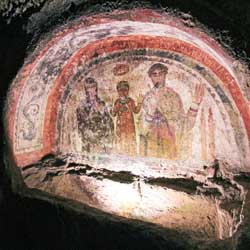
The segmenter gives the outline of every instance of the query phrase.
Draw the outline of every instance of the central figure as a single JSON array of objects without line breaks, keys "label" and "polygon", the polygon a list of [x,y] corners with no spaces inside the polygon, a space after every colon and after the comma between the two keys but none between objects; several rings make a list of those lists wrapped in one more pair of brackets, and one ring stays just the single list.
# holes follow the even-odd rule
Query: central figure
[{"label": "central figure", "polygon": [[136,134],[134,118],[134,113],[138,114],[140,111],[142,103],[142,96],[139,96],[138,105],[136,105],[134,100],[129,97],[129,83],[126,81],[120,81],[117,85],[117,91],[119,96],[117,100],[115,101],[112,113],[113,116],[117,116],[116,125],[116,147],[119,153],[126,153],[131,155],[135,155],[137,151],[136,150]]}]

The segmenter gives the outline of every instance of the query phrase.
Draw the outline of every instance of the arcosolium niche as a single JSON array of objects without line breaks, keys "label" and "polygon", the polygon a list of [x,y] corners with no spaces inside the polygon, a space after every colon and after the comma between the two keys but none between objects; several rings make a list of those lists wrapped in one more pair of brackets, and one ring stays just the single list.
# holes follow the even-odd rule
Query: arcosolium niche
[{"label": "arcosolium niche", "polygon": [[[27,186],[83,203],[112,214],[154,223],[164,227],[173,228],[191,232],[198,237],[225,238],[232,236],[242,221],[242,211],[245,195],[243,189],[232,177],[249,171],[249,155],[250,113],[245,85],[246,76],[239,69],[239,64],[211,37],[197,27],[189,28],[178,18],[162,12],[145,9],[128,10],[82,17],[52,32],[47,39],[42,40],[20,70],[9,91],[6,117],[8,137],[16,167],[20,169],[24,181]],[[227,209],[222,205],[228,202],[238,204]]]}]

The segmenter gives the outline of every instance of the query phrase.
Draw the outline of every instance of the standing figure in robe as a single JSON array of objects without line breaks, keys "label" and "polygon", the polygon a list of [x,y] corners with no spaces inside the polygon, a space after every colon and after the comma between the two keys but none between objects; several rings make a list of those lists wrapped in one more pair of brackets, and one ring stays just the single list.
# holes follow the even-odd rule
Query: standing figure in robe
[{"label": "standing figure in robe", "polygon": [[179,95],[173,89],[166,86],[165,81],[168,70],[167,66],[161,63],[157,63],[152,65],[148,71],[148,74],[153,84],[153,88],[147,92],[144,98],[142,108],[142,113],[140,121],[140,155],[146,156],[159,157],[170,159],[176,159],[180,157],[182,139],[185,138],[185,134],[188,134],[194,126],[200,104],[204,94],[204,86],[200,85],[196,85],[192,103],[187,113],[184,112],[182,100]]},{"label": "standing figure in robe", "polygon": [[82,143],[82,150],[85,152],[90,152],[92,153],[103,152],[107,153],[111,151],[113,141],[114,133],[114,126],[113,121],[104,101],[101,100],[98,95],[98,88],[97,83],[94,79],[89,77],[90,78],[85,79],[84,86],[86,97],[79,107],[77,108],[77,112],[78,130],[81,137]]},{"label": "standing figure in robe", "polygon": [[138,114],[140,112],[142,103],[142,96],[139,96],[138,106],[136,105],[134,100],[129,97],[129,83],[126,81],[120,81],[117,85],[117,91],[119,96],[117,100],[115,101],[112,113],[113,116],[117,116],[116,125],[116,139],[117,149],[119,153],[126,153],[132,155],[136,154],[136,132],[135,127],[134,114]]}]

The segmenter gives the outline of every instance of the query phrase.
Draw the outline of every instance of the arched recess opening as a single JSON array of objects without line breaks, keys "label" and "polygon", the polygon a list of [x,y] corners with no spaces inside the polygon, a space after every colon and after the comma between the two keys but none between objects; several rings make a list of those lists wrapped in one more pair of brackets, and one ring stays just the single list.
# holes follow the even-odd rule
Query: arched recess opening
[{"label": "arched recess opening", "polygon": [[[230,236],[236,231],[241,219],[242,205],[244,201],[244,191],[230,179],[231,175],[249,171],[250,110],[243,81],[235,67],[235,60],[223,50],[219,44],[200,29],[187,27],[177,18],[161,12],[145,9],[130,10],[81,18],[55,31],[51,37],[41,41],[32,55],[28,58],[13,83],[9,92],[6,117],[7,121],[7,132],[15,163],[21,170],[24,181],[28,186],[38,188],[50,193],[77,200],[110,213],[151,222],[167,227],[181,227],[185,230],[193,229],[198,235],[225,238]],[[221,208],[220,204],[227,201],[227,194],[233,191],[239,206],[228,211]],[[206,200],[198,194],[213,188],[218,189],[221,199],[209,194]],[[201,224],[205,216],[211,216],[215,225],[213,229],[205,219],[203,227],[196,232],[194,228],[196,223]],[[230,188],[217,183],[217,177],[229,180]],[[205,208],[194,218],[191,213],[199,207]],[[171,189],[176,182],[182,191]],[[186,186],[191,190],[185,192]],[[183,218],[177,221],[178,215]]]}]

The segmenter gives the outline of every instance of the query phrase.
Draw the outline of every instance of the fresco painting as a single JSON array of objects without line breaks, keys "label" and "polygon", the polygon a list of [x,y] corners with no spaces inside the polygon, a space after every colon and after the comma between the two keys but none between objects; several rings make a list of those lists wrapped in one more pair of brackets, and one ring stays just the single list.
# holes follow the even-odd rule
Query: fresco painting
[{"label": "fresco painting", "polygon": [[[28,57],[13,83],[9,93],[6,111],[6,132],[14,164],[19,168],[25,184],[29,187],[83,203],[109,213],[150,222],[166,227],[191,229],[206,237],[211,236],[219,238],[230,237],[240,224],[244,197],[243,189],[230,178],[249,169],[250,164],[250,114],[248,94],[243,91],[246,87],[244,80],[234,66],[234,59],[210,36],[198,28],[187,27],[179,18],[152,10],[136,9],[81,17],[68,25],[58,28],[45,40],[41,41],[34,52]],[[233,199],[238,206],[224,209]],[[216,182],[224,178],[226,185]],[[218,178],[217,171],[221,171]],[[197,211],[194,217],[193,211]]]},{"label": "fresco painting", "polygon": [[[33,57],[28,60],[13,83],[14,91],[10,91],[13,105],[9,105],[12,115],[8,116],[9,132],[17,165],[22,167],[33,163],[48,154],[66,154],[89,155],[104,154],[108,156],[123,155],[148,158],[174,160],[191,159],[201,167],[207,162],[212,162],[216,158],[222,160],[228,159],[234,168],[247,168],[250,162],[249,151],[250,114],[247,102],[240,89],[244,87],[232,65],[230,57],[205,34],[185,27],[180,23],[176,26],[177,19],[167,18],[149,11],[147,25],[143,25],[146,17],[135,10],[123,20],[117,16],[105,16],[81,20],[74,28],[59,30],[57,35],[48,43],[41,44],[43,51],[35,51]],[[168,69],[165,73],[165,86],[154,86],[154,77],[149,75],[150,68],[158,64],[163,65]],[[97,96],[94,106],[88,99],[91,94],[85,92],[85,84],[87,77],[96,82]],[[117,89],[119,82],[126,82],[127,87]],[[101,120],[105,117],[104,122],[96,122],[100,125],[93,127],[93,120]],[[90,123],[84,121],[85,115]],[[102,142],[97,144],[97,139]]]},{"label": "fresco painting", "polygon": [[116,100],[114,104],[113,108],[111,112],[114,117],[117,116],[116,121],[116,147],[118,152],[132,154],[132,155],[136,153],[136,132],[135,127],[134,114],[138,114],[140,112],[142,104],[142,96],[139,96],[138,100],[138,104],[136,105],[134,100],[129,97],[129,89],[130,87],[128,81],[120,81],[117,85],[117,91],[119,96]]},{"label": "fresco painting", "polygon": [[86,152],[95,152],[102,151],[107,152],[109,147],[113,140],[114,128],[113,119],[112,121],[111,115],[108,110],[105,103],[98,96],[98,86],[96,81],[92,78],[88,78],[84,80],[85,97],[83,103],[79,106],[77,110],[77,114],[78,130],[81,138],[82,144],[82,150]]},{"label": "fresco painting", "polygon": [[[83,68],[79,67],[79,71],[72,76],[61,102],[61,108],[58,125],[58,140],[60,152],[89,156],[105,155],[110,157],[127,156],[131,159],[160,159],[171,161],[181,161],[185,160],[195,162],[200,164],[211,163],[217,158],[223,157],[230,153],[232,161],[240,163],[242,156],[238,148],[235,135],[235,130],[231,124],[230,117],[224,107],[224,103],[209,82],[194,68],[184,65],[176,60],[164,59],[151,56],[145,57],[121,56],[111,59],[100,59]],[[174,54],[169,53],[173,59]],[[227,152],[222,152],[225,147]]]},{"label": "fresco painting", "polygon": [[[84,25],[78,29],[69,33],[64,36],[51,47],[48,43],[48,47],[39,57],[40,59],[33,62],[28,66],[19,79],[16,79],[16,83],[19,87],[20,98],[17,99],[18,103],[17,110],[12,111],[17,114],[11,123],[15,126],[12,131],[15,135],[14,149],[17,154],[21,154],[39,150],[43,150],[44,146],[42,142],[44,139],[43,128],[45,117],[46,104],[47,96],[49,96],[56,80],[58,76],[69,62],[71,56],[89,43],[94,43],[100,39],[100,32],[102,35],[102,39],[108,39],[112,36],[117,36],[121,34],[127,34],[133,36],[137,33],[153,36],[145,42],[144,48],[148,50],[153,46],[180,47],[180,53],[173,53],[167,50],[163,51],[158,51],[158,57],[165,53],[174,58],[174,60],[186,61],[183,54],[190,53],[189,57],[198,57],[202,52],[193,53],[193,48],[182,48],[182,44],[177,46],[180,42],[179,40],[173,41],[172,40],[178,33],[178,39],[181,39],[200,48],[216,59],[221,64],[225,66],[229,73],[233,76],[234,74],[229,66],[225,64],[223,59],[204,42],[197,38],[197,39],[182,30],[178,30],[170,25],[157,24],[157,29],[154,28],[156,24],[152,23],[145,24],[137,22],[125,22],[113,23],[111,30],[109,24],[103,23],[94,28],[86,29]],[[207,60],[204,55],[203,63],[196,63],[197,70],[206,72],[209,67],[214,67],[219,69],[217,65]],[[144,42],[141,35],[138,41],[134,41],[131,45],[115,41],[114,46],[121,46],[127,49],[126,54],[138,43]],[[160,39],[153,39],[154,35],[166,37],[170,37],[171,41],[164,42]],[[217,83],[217,79],[209,82],[212,85],[216,84],[220,86],[225,83]],[[116,77],[124,71],[122,68]],[[222,81],[230,82],[232,80],[226,79]],[[83,55],[82,61],[84,65],[85,58]],[[206,62],[210,63],[210,66],[205,66]],[[30,112],[36,107],[36,112]],[[150,46],[146,44],[151,42]],[[226,96],[231,95],[228,92]],[[240,104],[238,104],[240,111]],[[110,46],[113,46],[111,42]],[[102,52],[96,52],[97,54]]]}]

